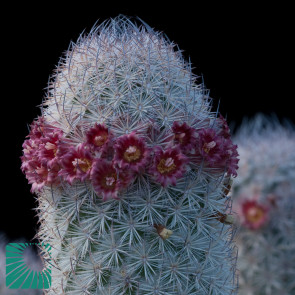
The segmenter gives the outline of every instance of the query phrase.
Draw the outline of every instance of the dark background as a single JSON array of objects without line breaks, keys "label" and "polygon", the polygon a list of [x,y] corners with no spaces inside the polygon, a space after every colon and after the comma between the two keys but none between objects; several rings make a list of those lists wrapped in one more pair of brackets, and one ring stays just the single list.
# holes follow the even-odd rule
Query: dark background
[{"label": "dark background", "polygon": [[215,109],[220,99],[220,112],[227,117],[229,122],[239,125],[244,116],[253,116],[256,112],[276,113],[280,119],[288,118],[294,121],[292,102],[291,77],[291,44],[293,37],[291,30],[290,7],[272,5],[262,6],[252,5],[247,2],[233,5],[206,3],[194,1],[194,6],[183,2],[171,3],[161,6],[148,2],[139,2],[136,6],[126,3],[119,5],[111,1],[108,7],[101,5],[102,1],[90,2],[82,1],[78,3],[70,2],[68,6],[56,5],[50,2],[44,7],[15,4],[2,11],[1,40],[1,109],[2,113],[1,120],[2,179],[2,189],[0,207],[0,232],[6,232],[10,239],[22,237],[29,241],[34,237],[37,227],[37,219],[32,208],[36,206],[34,196],[30,194],[30,187],[20,169],[21,146],[28,132],[27,127],[40,112],[37,107],[41,102],[49,76],[57,64],[60,56],[68,47],[70,40],[75,41],[84,29],[88,32],[97,20],[101,21],[122,14],[129,16],[138,16],[155,29],[163,32],[183,50],[186,60],[190,57],[195,73],[203,77],[205,84],[214,100]]}]

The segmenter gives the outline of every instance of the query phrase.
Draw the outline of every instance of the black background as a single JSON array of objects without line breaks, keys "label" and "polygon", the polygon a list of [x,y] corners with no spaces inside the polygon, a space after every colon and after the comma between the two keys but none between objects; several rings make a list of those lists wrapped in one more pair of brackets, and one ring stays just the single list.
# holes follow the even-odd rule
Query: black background
[{"label": "black background", "polygon": [[110,2],[108,7],[100,1],[91,2],[83,1],[79,3],[69,2],[68,6],[49,2],[44,7],[28,4],[21,6],[17,4],[2,10],[1,39],[1,119],[2,189],[0,207],[0,232],[4,230],[10,238],[24,237],[28,241],[32,240],[37,228],[37,219],[33,210],[36,204],[34,198],[30,193],[30,187],[20,169],[21,146],[28,131],[27,127],[40,112],[36,106],[40,104],[45,91],[48,79],[63,52],[67,49],[71,40],[75,41],[83,30],[88,32],[97,20],[101,21],[122,14],[139,17],[158,31],[162,31],[183,50],[186,59],[190,58],[196,74],[202,76],[216,107],[220,99],[220,112],[227,117],[229,122],[239,124],[244,116],[253,116],[256,112],[276,113],[280,119],[288,118],[294,121],[292,102],[293,88],[291,91],[291,41],[293,37],[291,28],[290,7],[274,5],[260,6],[252,5],[248,2],[230,5],[194,1],[194,6],[185,1],[163,4],[148,2],[139,2],[135,5]]}]

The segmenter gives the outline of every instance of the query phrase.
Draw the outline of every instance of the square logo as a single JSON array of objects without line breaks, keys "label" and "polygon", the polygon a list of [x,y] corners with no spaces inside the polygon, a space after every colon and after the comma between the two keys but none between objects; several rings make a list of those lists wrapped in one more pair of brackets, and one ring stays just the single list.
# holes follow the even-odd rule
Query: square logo
[{"label": "square logo", "polygon": [[44,245],[39,243],[9,243],[6,247],[6,287],[10,289],[46,289],[50,288],[51,284],[51,265],[40,271],[35,270],[30,268],[30,266],[28,265],[24,254],[27,248],[31,247],[34,245],[41,245],[43,250],[47,252],[50,257],[51,249],[49,244]]}]

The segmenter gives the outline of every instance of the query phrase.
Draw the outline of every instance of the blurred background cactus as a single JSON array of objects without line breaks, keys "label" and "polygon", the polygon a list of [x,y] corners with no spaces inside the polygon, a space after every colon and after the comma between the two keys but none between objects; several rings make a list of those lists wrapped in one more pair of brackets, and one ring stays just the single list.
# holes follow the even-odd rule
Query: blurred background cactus
[{"label": "blurred background cactus", "polygon": [[232,177],[236,176],[238,159],[237,146],[232,143],[228,127],[224,118],[211,110],[211,99],[203,84],[198,84],[189,64],[185,61],[175,44],[142,22],[140,27],[122,15],[93,28],[89,34],[80,37],[76,44],[72,43],[50,80],[47,95],[41,107],[42,115],[32,123],[29,135],[23,145],[22,169],[38,198],[39,205],[38,210],[41,226],[38,235],[41,241],[52,245],[52,288],[45,294],[236,294],[236,250],[232,241],[233,235],[231,212],[231,200],[227,195]]},{"label": "blurred background cactus", "polygon": [[275,116],[269,117],[260,114],[251,120],[245,120],[235,135],[234,141],[239,145],[238,151],[240,155],[239,174],[232,188],[234,211],[238,212],[240,227],[237,243],[239,250],[238,260],[239,278],[239,294],[259,294],[263,295],[278,294],[295,294],[295,202],[295,127],[287,121],[282,124]]}]

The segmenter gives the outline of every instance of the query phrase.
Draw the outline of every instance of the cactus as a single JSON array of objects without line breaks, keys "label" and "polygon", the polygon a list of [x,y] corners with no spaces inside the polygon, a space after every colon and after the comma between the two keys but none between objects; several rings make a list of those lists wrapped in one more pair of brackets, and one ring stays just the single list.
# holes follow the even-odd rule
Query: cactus
[{"label": "cactus", "polygon": [[228,186],[237,169],[237,146],[232,143],[228,126],[224,118],[211,110],[211,99],[203,84],[197,84],[197,78],[173,43],[141,21],[140,26],[123,15],[103,23],[71,45],[59,64],[49,83],[47,95],[43,103],[41,116],[32,123],[29,136],[23,144],[22,169],[37,196],[40,222],[39,240],[52,246],[52,286],[45,294],[234,294],[236,290],[236,249],[233,240],[234,231],[231,222],[231,199],[227,196]]},{"label": "cactus", "polygon": [[238,212],[240,227],[237,243],[239,248],[238,267],[240,273],[240,294],[259,294],[263,295],[276,294],[295,294],[295,285],[294,281],[295,273],[295,219],[294,215],[295,209],[295,156],[294,152],[295,142],[295,129],[290,122],[280,123],[276,117],[270,118],[260,114],[251,120],[245,121],[235,135],[234,141],[239,145],[240,163],[239,174],[232,189],[234,211]]}]

